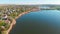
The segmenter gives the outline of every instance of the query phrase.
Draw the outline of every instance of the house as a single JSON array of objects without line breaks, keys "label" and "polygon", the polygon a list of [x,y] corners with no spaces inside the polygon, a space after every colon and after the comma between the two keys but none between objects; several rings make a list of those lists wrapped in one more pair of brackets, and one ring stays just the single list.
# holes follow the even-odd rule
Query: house
[{"label": "house", "polygon": [[8,17],[5,13],[2,17],[3,20],[7,20],[7,16]]}]

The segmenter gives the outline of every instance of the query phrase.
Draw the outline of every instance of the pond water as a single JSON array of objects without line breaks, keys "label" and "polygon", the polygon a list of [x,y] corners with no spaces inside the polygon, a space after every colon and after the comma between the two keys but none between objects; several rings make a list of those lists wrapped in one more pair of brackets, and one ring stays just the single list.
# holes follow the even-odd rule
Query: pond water
[{"label": "pond water", "polygon": [[18,22],[16,24],[10,33],[11,34],[60,34],[60,11],[58,10],[39,10],[41,11],[31,12],[22,16],[16,20]]}]

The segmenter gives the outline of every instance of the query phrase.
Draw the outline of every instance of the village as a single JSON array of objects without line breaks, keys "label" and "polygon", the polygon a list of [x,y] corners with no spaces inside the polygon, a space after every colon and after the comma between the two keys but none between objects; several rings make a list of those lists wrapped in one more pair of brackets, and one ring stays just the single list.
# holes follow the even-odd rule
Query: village
[{"label": "village", "polygon": [[[24,7],[22,6],[21,8],[20,6],[0,6],[0,34],[2,33],[2,31],[5,31],[8,30],[12,22],[12,19],[15,19],[21,13],[23,13],[23,12],[28,12],[28,11],[31,11],[31,10],[34,11],[34,9],[36,10],[36,9],[39,9],[37,7],[32,7],[32,6],[24,6]],[[33,8],[35,8],[33,9]],[[32,9],[33,9],[33,10]]]}]

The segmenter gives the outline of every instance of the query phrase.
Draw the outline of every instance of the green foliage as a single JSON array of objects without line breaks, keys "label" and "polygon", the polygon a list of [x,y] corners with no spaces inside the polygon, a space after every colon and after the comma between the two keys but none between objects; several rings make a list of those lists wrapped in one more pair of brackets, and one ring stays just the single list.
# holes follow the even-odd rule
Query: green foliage
[{"label": "green foliage", "polygon": [[3,21],[0,21],[0,26],[5,26],[7,24]]},{"label": "green foliage", "polygon": [[[5,27],[5,30],[7,30],[9,28],[10,24],[4,22],[4,21],[0,21],[0,27],[3,26]],[[1,28],[0,29],[1,29]]]}]

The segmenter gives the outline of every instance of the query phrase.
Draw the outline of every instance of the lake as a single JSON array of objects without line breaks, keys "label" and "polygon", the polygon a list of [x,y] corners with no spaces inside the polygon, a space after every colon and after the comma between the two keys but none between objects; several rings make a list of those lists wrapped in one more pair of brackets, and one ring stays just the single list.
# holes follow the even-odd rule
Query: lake
[{"label": "lake", "polygon": [[31,12],[22,16],[16,20],[18,22],[16,24],[10,33],[11,34],[60,34],[60,11],[58,10],[39,10],[41,11]]}]

